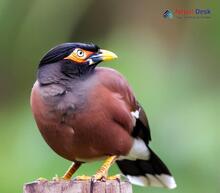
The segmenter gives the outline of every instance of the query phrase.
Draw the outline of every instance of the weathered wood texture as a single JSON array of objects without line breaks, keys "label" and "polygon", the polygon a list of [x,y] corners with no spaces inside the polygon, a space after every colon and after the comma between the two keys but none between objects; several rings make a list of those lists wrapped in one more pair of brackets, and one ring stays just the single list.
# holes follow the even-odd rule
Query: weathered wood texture
[{"label": "weathered wood texture", "polygon": [[95,182],[91,187],[91,181],[78,181],[74,180],[68,181],[61,180],[59,181],[37,181],[30,183],[24,185],[24,192],[22,193],[132,193],[132,187],[130,183],[125,181],[109,180],[105,182],[99,181]]}]

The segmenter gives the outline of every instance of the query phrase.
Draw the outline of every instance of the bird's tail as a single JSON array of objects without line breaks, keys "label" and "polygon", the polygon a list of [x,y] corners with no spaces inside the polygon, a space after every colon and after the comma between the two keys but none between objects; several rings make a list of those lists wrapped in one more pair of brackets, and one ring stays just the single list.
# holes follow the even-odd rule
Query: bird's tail
[{"label": "bird's tail", "polygon": [[151,152],[149,160],[143,160],[139,159],[135,160],[128,160],[126,159],[117,161],[117,165],[118,165],[121,171],[128,179],[132,184],[143,186],[163,187],[171,189],[173,189],[176,187],[176,183],[173,177],[166,166],[154,152],[149,148],[150,152]]}]

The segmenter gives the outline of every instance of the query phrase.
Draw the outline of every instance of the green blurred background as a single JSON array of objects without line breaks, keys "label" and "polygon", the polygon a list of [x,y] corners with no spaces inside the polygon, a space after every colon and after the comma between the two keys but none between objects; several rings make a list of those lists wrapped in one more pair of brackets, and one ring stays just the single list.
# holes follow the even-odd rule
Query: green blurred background
[{"label": "green blurred background", "polygon": [[[180,193],[193,193],[220,192],[220,170],[218,165],[220,161],[220,132],[219,128],[220,102],[220,67],[219,63],[220,27],[219,2],[209,1],[153,1],[142,0],[138,1],[70,0],[0,0],[0,123],[0,193],[21,193],[23,184],[42,176],[50,179],[57,174],[61,176],[69,166],[70,162],[65,160],[54,153],[46,144],[38,131],[31,113],[29,98],[32,86],[36,77],[36,71],[39,60],[46,51],[57,44],[70,41],[91,42],[95,43],[101,47],[115,52],[120,57],[117,61],[100,64],[104,66],[113,67],[125,75],[135,91],[137,97],[146,110],[150,123],[153,141],[151,145],[155,150],[168,165],[176,179],[178,187],[171,192]],[[198,8],[211,9],[211,19],[164,19],[162,15],[165,9],[186,9]],[[101,163],[97,162],[83,166],[76,174],[93,174]],[[171,190],[153,188],[143,188],[134,186],[134,192],[166,193]],[[111,173],[115,173],[119,170],[115,166],[111,169]]]}]

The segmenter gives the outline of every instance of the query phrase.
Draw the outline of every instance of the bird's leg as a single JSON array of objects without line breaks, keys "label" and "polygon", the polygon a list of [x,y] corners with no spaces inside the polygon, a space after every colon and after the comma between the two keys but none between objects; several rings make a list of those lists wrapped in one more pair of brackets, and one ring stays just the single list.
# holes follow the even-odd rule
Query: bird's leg
[{"label": "bird's leg", "polygon": [[92,176],[93,177],[82,175],[84,176],[77,176],[76,179],[79,180],[92,180],[93,182],[97,180],[100,180],[104,178],[105,179],[113,180],[118,179],[120,179],[120,176],[118,175],[107,177],[108,173],[108,171],[111,166],[115,161],[117,158],[117,156],[110,156],[104,161],[103,165],[100,168],[96,173],[96,174]]},{"label": "bird's leg", "polygon": [[99,180],[103,178],[107,178],[108,172],[108,171],[111,166],[115,161],[117,158],[117,156],[111,156],[109,157],[105,160],[103,164],[100,168],[92,178],[92,180],[97,181],[95,180]]},{"label": "bird's leg", "polygon": [[81,163],[79,162],[73,162],[72,164],[63,176],[62,178],[66,180],[70,180],[72,176],[78,169],[81,165]]}]

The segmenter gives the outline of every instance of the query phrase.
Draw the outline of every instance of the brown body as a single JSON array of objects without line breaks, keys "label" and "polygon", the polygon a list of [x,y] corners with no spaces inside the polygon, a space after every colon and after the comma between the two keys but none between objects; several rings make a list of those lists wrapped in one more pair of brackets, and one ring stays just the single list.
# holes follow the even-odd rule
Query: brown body
[{"label": "brown body", "polygon": [[93,74],[82,81],[75,82],[71,91],[66,90],[62,90],[62,86],[54,84],[42,87],[37,80],[32,90],[31,101],[32,108],[37,124],[42,135],[51,148],[61,156],[69,160],[86,160],[100,158],[109,155],[127,155],[132,146],[133,140],[131,135],[134,125],[134,119],[131,114],[131,111],[135,111],[138,107],[133,94],[125,79],[118,73],[114,70],[107,68],[96,68]]},{"label": "brown body", "polygon": [[40,61],[38,68],[37,79],[32,90],[31,97],[31,104],[33,113],[39,129],[45,140],[52,149],[61,156],[74,162],[62,178],[65,179],[70,179],[73,174],[80,166],[84,162],[100,159],[108,157],[101,167],[92,178],[92,180],[100,180],[106,178],[110,167],[115,161],[121,171],[128,179],[132,183],[137,185],[175,188],[176,184],[174,179],[166,166],[148,145],[151,138],[150,130],[145,112],[135,98],[133,92],[125,79],[115,70],[108,68],[100,68],[96,66],[101,62],[118,58],[114,53],[107,50],[100,49],[97,45],[71,42],[58,45],[47,52]]}]

